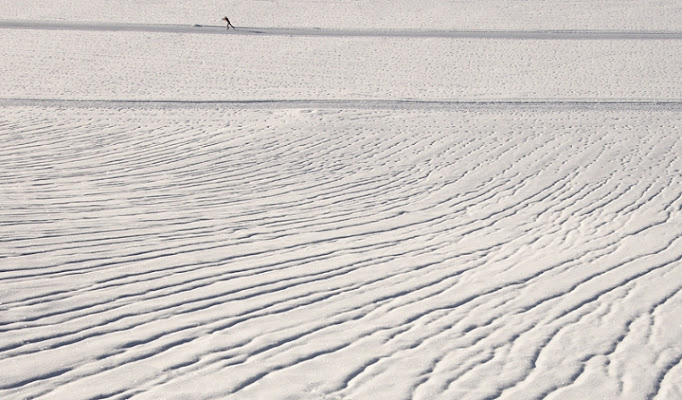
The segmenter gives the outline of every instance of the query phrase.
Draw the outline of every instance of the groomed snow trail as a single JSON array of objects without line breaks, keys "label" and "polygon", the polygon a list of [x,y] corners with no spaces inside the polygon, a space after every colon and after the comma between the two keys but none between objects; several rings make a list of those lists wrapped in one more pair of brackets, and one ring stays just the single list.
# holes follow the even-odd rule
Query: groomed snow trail
[{"label": "groomed snow trail", "polygon": [[0,398],[84,398],[145,399],[172,398],[503,399],[578,398],[675,399],[681,394],[682,327],[678,315],[682,299],[682,115],[679,110],[535,106],[523,108],[467,107],[404,109],[262,109],[207,107],[86,108],[50,106],[5,106],[0,124],[0,212]]},{"label": "groomed snow trail", "polygon": [[228,30],[224,25],[136,23],[92,22],[85,21],[79,22],[21,20],[0,20],[0,29],[17,29],[67,31],[172,33],[181,34],[213,34],[282,36],[295,37],[300,36],[349,37],[439,38],[462,39],[494,39],[539,40],[641,40],[649,39],[662,40],[682,40],[682,31],[661,30],[648,31],[644,30],[567,30],[548,29],[522,30],[451,30],[407,29],[335,29],[301,28],[249,27],[241,27]]}]

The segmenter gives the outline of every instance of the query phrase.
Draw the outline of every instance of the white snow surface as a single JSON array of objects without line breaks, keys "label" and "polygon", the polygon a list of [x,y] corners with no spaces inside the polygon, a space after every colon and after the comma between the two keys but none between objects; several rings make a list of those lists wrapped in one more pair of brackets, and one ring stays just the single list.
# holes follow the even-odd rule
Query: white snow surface
[{"label": "white snow surface", "polygon": [[[682,7],[673,0],[385,1],[266,1],[0,0],[0,399],[681,399],[682,387]],[[226,31],[219,18],[227,14],[238,30]]]},{"label": "white snow surface", "polygon": [[227,14],[234,26],[286,27],[372,29],[514,29],[520,30],[551,29],[645,30],[674,31],[682,29],[682,3],[675,0],[396,0],[149,0],[0,0],[1,19],[22,20],[125,22],[183,24],[209,24],[220,25],[222,16]]}]

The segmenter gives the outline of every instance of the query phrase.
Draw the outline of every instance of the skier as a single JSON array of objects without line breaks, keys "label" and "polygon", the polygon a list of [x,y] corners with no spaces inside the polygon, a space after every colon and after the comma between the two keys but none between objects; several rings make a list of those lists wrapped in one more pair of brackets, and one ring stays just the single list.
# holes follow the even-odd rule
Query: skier
[{"label": "skier", "polygon": [[231,26],[234,29],[236,29],[230,22],[227,16],[225,16],[221,19],[227,23],[226,27],[228,31]]}]

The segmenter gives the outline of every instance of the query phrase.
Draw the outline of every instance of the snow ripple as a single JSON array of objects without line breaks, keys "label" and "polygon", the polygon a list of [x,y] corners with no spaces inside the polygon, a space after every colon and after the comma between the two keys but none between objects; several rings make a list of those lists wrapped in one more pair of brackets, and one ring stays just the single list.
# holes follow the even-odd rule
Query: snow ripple
[{"label": "snow ripple", "polygon": [[680,110],[661,108],[541,108],[495,107],[396,109],[233,108],[224,104],[201,108],[76,108],[51,105],[7,106],[0,124],[0,213],[0,396],[4,398],[281,398],[283,392],[302,398],[509,399],[610,397],[639,399],[674,398],[680,393],[681,326],[676,316],[682,304],[682,151]]}]

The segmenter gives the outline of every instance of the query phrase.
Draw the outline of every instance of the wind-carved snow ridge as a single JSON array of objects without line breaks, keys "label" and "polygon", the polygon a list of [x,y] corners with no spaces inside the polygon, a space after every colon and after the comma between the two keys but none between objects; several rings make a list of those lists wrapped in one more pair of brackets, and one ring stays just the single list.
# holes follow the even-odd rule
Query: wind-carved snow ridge
[{"label": "wind-carved snow ridge", "polygon": [[677,109],[494,108],[446,109],[409,109],[77,108],[5,106],[0,131],[4,142],[0,155],[0,249],[0,396],[4,398],[296,398],[487,399],[582,398],[673,399],[680,393],[682,261],[682,116]]}]

